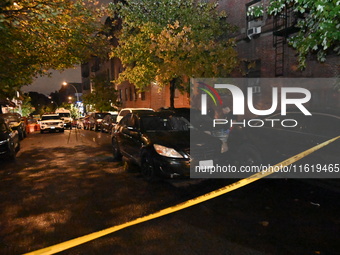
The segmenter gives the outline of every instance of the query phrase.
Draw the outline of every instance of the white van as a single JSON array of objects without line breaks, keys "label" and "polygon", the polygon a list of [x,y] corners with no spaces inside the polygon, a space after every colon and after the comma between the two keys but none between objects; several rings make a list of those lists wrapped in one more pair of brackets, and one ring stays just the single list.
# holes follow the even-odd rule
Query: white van
[{"label": "white van", "polygon": [[68,110],[64,108],[58,108],[55,112],[57,115],[58,113],[60,117],[64,122],[64,127],[67,128],[72,129],[72,123],[73,119],[72,119],[70,110]]}]

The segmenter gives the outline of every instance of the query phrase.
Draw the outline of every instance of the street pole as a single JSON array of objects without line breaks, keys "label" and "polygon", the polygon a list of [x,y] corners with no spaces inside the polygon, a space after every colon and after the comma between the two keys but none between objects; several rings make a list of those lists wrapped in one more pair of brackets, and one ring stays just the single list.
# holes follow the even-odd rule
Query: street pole
[{"label": "street pole", "polygon": [[65,86],[70,85],[75,89],[77,100],[77,104],[79,101],[79,94],[77,89],[73,84],[65,82],[63,82],[64,87]]}]

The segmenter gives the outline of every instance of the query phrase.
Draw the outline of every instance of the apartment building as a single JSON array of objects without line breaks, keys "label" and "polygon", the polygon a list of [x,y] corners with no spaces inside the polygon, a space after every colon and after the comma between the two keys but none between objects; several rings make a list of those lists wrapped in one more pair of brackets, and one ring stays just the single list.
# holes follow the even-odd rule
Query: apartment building
[{"label": "apartment building", "polygon": [[[295,25],[300,16],[293,12],[292,8],[287,7],[281,14],[274,17],[264,13],[262,17],[257,18],[247,15],[252,7],[261,5],[267,7],[269,0],[219,0],[219,7],[227,12],[228,16],[228,22],[236,26],[238,31],[234,34],[237,41],[237,49],[239,56],[242,60],[244,72],[234,74],[235,77],[262,78],[273,78],[277,77],[294,78],[326,78],[339,76],[339,58],[336,54],[328,55],[326,63],[321,63],[317,61],[316,56],[310,55],[307,60],[307,67],[303,70],[299,70],[298,65],[297,53],[293,48],[288,45],[288,38],[298,31]],[[117,107],[150,107],[155,109],[170,106],[170,91],[168,86],[161,88],[155,84],[150,84],[149,89],[143,92],[138,92],[133,84],[125,83],[116,85],[118,96],[118,100]],[[90,77],[99,74],[105,73],[110,80],[114,80],[122,70],[122,66],[119,59],[114,58],[107,61],[103,61],[95,57],[89,63],[82,65],[83,87],[84,93],[91,90],[91,86]],[[319,105],[333,107],[335,106],[340,107],[339,93],[335,90],[327,88],[313,88],[312,92],[314,100]],[[189,95],[176,91],[175,100],[175,107],[188,107],[190,104]],[[262,94],[267,94],[267,88],[255,83],[246,85],[247,86],[254,86],[254,92],[258,94],[257,97],[261,97]]]}]

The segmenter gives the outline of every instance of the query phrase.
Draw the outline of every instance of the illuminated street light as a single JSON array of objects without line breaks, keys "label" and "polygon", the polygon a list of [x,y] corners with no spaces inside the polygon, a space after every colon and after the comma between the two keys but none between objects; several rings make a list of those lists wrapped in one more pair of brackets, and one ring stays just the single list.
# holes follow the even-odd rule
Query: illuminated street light
[{"label": "illuminated street light", "polygon": [[[83,115],[84,112],[83,107],[84,107],[82,102],[81,102],[79,98],[79,94],[77,89],[76,86],[71,83],[68,83],[64,81],[62,84],[64,86],[70,85],[74,88],[77,100],[75,104],[74,104],[76,108],[77,108],[80,115]],[[72,96],[70,99],[70,97],[67,99],[72,100]]]},{"label": "illuminated street light", "polygon": [[52,105],[54,103],[55,104],[57,108],[59,108],[57,103],[55,101],[51,100]]},{"label": "illuminated street light", "polygon": [[69,83],[68,83],[64,81],[62,84],[64,86],[70,85],[75,89],[77,100],[78,103],[79,101],[79,94],[77,89],[73,84]]}]

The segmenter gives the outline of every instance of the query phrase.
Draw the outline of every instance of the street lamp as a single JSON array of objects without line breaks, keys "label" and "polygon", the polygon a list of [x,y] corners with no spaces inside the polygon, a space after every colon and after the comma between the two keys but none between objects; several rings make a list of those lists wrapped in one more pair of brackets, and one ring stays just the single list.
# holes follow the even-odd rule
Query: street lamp
[{"label": "street lamp", "polygon": [[70,85],[75,89],[77,100],[78,103],[79,101],[79,94],[77,89],[73,84],[69,83],[68,83],[64,81],[62,84],[64,86]]},{"label": "street lamp", "polygon": [[58,105],[55,101],[51,100],[52,105],[54,103],[58,109]]}]

